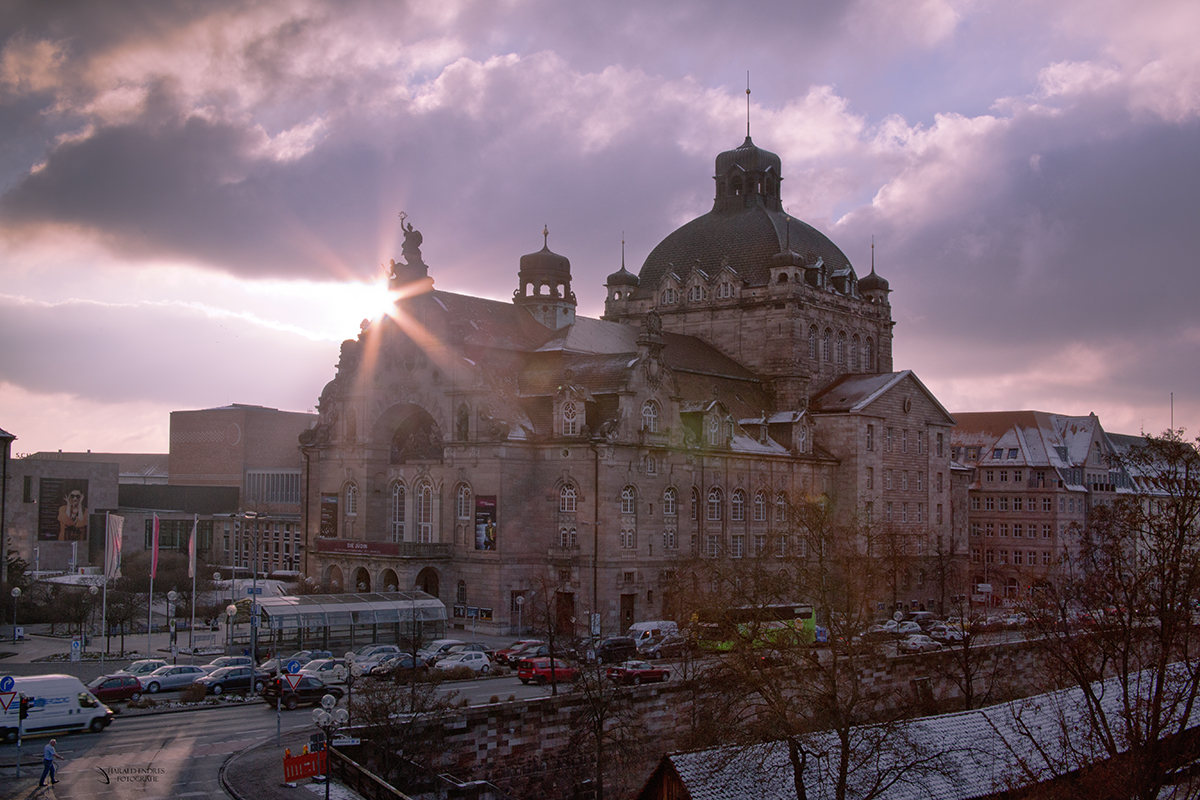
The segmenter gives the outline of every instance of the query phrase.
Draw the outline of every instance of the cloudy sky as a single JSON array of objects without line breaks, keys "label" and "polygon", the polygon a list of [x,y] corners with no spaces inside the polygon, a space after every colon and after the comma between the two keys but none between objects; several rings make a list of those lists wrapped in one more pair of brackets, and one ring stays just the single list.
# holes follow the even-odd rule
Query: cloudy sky
[{"label": "cloudy sky", "polygon": [[622,236],[632,270],[669,231],[711,208],[713,157],[745,137],[745,73],[751,73],[753,139],[783,157],[785,206],[835,240],[864,276],[874,236],[878,271],[892,283],[897,368],[913,368],[951,411],[1030,408],[1081,415],[1095,410],[1110,431],[1160,431],[1169,424],[1172,391],[1176,426],[1200,424],[1200,234],[1200,5],[1193,0],[823,0],[560,3],[536,0],[173,2],[158,0],[63,3],[15,1],[0,18],[0,426],[19,437],[13,450],[167,451],[169,411],[240,403],[309,410],[334,372],[339,343],[382,307],[381,263],[400,256],[399,211],[424,233],[423,253],[439,289],[510,298],[520,255],[540,249],[545,224],[554,250],[570,257],[582,314],[601,313],[604,277],[620,265]]}]

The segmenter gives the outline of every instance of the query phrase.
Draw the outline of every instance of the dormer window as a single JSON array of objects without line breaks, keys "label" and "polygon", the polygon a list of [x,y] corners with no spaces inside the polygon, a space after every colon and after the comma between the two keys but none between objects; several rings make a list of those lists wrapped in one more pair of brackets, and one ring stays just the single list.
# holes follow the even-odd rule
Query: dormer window
[{"label": "dormer window", "polygon": [[719,299],[726,299],[734,297],[734,287],[732,283],[728,282],[722,282],[718,287],[717,295]]},{"label": "dormer window", "polygon": [[709,417],[707,428],[707,441],[710,446],[717,446],[720,442],[720,419],[715,415]]},{"label": "dormer window", "polygon": [[704,287],[700,285],[694,285],[688,289],[688,302],[700,302],[704,300],[706,295]]},{"label": "dormer window", "polygon": [[661,293],[661,300],[662,304],[667,305],[675,304],[678,302],[679,296],[678,290],[672,287],[668,287]]},{"label": "dormer window", "polygon": [[575,402],[567,402],[562,409],[562,430],[564,436],[574,436],[578,435],[578,411]]},{"label": "dormer window", "polygon": [[657,404],[653,400],[648,400],[643,404],[641,416],[642,416],[642,427],[646,432],[653,433],[657,433],[659,429],[658,425],[659,411]]}]

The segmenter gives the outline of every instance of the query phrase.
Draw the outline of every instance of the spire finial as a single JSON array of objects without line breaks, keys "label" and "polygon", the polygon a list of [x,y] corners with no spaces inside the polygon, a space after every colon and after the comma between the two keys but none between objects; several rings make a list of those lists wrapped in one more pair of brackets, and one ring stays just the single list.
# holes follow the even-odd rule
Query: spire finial
[{"label": "spire finial", "polygon": [[548,249],[548,226],[544,225],[543,235],[544,237],[544,247]]},{"label": "spire finial", "polygon": [[872,234],[871,243],[871,272],[874,273],[875,271],[875,260],[874,262],[875,250],[874,238]]},{"label": "spire finial", "polygon": [[750,138],[750,96],[751,92],[750,85],[750,73],[748,69],[747,74],[747,87],[745,91],[746,92],[747,106],[747,138]]},{"label": "spire finial", "polygon": [[621,252],[621,268],[624,272],[625,268],[625,244],[624,235],[622,231]]}]

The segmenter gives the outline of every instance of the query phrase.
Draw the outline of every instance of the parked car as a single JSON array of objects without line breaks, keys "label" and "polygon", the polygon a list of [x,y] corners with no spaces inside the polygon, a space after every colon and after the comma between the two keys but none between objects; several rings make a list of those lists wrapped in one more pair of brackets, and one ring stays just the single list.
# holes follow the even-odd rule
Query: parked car
[{"label": "parked car", "polygon": [[618,663],[634,658],[637,654],[637,646],[632,637],[612,637],[602,640],[594,652],[599,663]]},{"label": "parked car", "polygon": [[936,614],[930,611],[913,611],[908,616],[908,620],[916,623],[924,630],[928,630],[928,628],[937,623]]},{"label": "parked car", "polygon": [[314,676],[327,684],[344,683],[349,673],[348,663],[343,659],[329,658],[320,658],[306,663],[299,671],[300,673]]},{"label": "parked car", "polygon": [[328,685],[315,676],[302,674],[294,689],[289,685],[285,677],[273,678],[266,685],[261,693],[271,706],[275,706],[277,700],[282,696],[281,706],[289,710],[293,710],[302,704],[319,704],[326,694],[332,695],[335,699],[341,699],[344,693],[340,687]]},{"label": "parked car", "polygon": [[138,677],[129,673],[117,673],[109,675],[101,676],[94,679],[86,685],[87,689],[99,700],[104,703],[132,700],[136,700],[141,696],[143,689],[142,685]]},{"label": "parked car", "polygon": [[143,675],[147,675],[160,667],[168,665],[167,661],[163,659],[145,659],[132,662],[128,667],[118,671],[118,672],[131,674],[139,677]]},{"label": "parked car", "polygon": [[901,652],[911,653],[930,652],[941,649],[941,645],[928,636],[921,634],[915,634],[902,639],[898,644],[898,650]]},{"label": "parked car", "polygon": [[910,621],[897,622],[894,620],[887,620],[882,626],[884,630],[891,634],[904,636],[923,633],[923,631],[918,623]]},{"label": "parked car", "polygon": [[511,659],[514,665],[520,658],[513,658],[519,655],[523,651],[531,646],[544,644],[543,640],[529,639],[524,639],[515,641],[507,647],[497,650],[495,654],[494,660],[501,664],[509,664]]},{"label": "parked car", "polygon": [[218,669],[196,680],[196,684],[204,686],[207,692],[215,695],[227,692],[260,693],[271,677],[268,673],[254,669],[249,666],[226,666]]},{"label": "parked car", "polygon": [[160,691],[186,688],[194,682],[207,674],[202,667],[187,665],[167,665],[156,670],[143,678],[143,685],[146,693],[154,694]]},{"label": "parked car", "polygon": [[447,671],[459,667],[467,667],[478,673],[485,674],[491,671],[491,660],[485,652],[467,651],[452,654],[437,661],[434,668],[441,671]]},{"label": "parked car", "polygon": [[272,673],[276,671],[276,664],[278,663],[280,672],[286,671],[287,665],[293,661],[298,661],[302,667],[311,661],[321,659],[328,659],[333,657],[332,652],[325,650],[302,650],[280,658],[271,658],[260,664],[260,669]]},{"label": "parked car", "polygon": [[670,670],[653,666],[643,661],[625,661],[621,664],[608,667],[606,671],[607,677],[617,683],[638,685],[649,682],[664,682],[669,679]]},{"label": "parked car", "polygon": [[432,666],[438,658],[455,645],[467,644],[461,640],[453,639],[437,639],[417,652],[417,658],[427,665]]},{"label": "parked car", "polygon": [[474,642],[458,645],[454,645],[444,650],[439,659],[464,652],[478,652],[483,653],[488,656],[489,660],[495,662],[495,651],[481,643]]},{"label": "parked car", "polygon": [[964,632],[959,628],[943,624],[939,624],[931,627],[926,634],[936,641],[946,644],[956,644],[962,642],[965,637]]},{"label": "parked car", "polygon": [[253,667],[253,660],[247,656],[223,656],[215,659],[202,667],[206,672],[210,674],[220,669],[228,667]]},{"label": "parked car", "polygon": [[672,658],[681,656],[687,652],[691,646],[691,642],[684,637],[677,635],[667,635],[660,637],[655,637],[638,646],[638,654],[646,659]]},{"label": "parked car", "polygon": [[553,659],[553,675],[552,673],[551,658],[535,658],[522,660],[518,663],[517,670],[518,677],[523,684],[535,683],[539,685],[545,685],[551,682],[569,682],[575,680],[579,670],[560,659]]},{"label": "parked car", "polygon": [[400,646],[389,644],[369,644],[347,654],[350,660],[362,666],[365,670],[385,659],[400,653]]},{"label": "parked car", "polygon": [[380,679],[387,678],[399,679],[405,677],[418,670],[423,670],[427,669],[426,665],[413,657],[412,653],[400,653],[384,659],[372,666],[366,673],[369,677]]}]

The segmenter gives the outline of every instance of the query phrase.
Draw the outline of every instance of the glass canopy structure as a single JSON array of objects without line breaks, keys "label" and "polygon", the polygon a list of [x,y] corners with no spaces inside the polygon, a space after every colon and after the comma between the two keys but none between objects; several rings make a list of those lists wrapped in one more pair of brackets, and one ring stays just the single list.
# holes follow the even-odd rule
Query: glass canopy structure
[{"label": "glass canopy structure", "polygon": [[297,649],[316,648],[339,651],[345,647],[352,648],[370,643],[397,644],[405,648],[444,636],[447,618],[445,605],[434,597],[418,590],[380,593],[313,595],[271,597],[260,600],[262,637],[269,636],[276,649],[295,645]]}]

